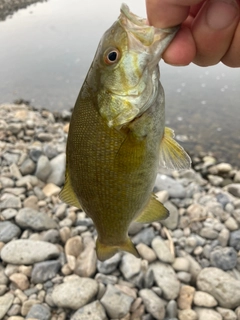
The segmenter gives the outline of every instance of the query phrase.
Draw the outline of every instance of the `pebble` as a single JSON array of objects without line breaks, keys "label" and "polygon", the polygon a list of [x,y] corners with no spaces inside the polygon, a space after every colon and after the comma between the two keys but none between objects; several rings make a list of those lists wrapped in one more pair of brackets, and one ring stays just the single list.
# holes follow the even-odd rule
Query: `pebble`
[{"label": "pebble", "polygon": [[158,173],[155,183],[155,188],[157,188],[159,192],[160,191],[167,190],[168,194],[169,192],[169,197],[174,198],[184,198],[186,194],[185,188],[178,182],[170,177],[165,175],[159,174]]},{"label": "pebble", "polygon": [[45,213],[44,212],[40,212],[36,210],[29,208],[24,208],[20,210],[19,211],[15,218],[16,222],[20,227],[25,228],[30,228],[34,230],[39,231],[57,228],[58,226],[56,222]]},{"label": "pebble", "polygon": [[53,183],[49,183],[47,184],[46,184],[44,188],[42,190],[46,197],[50,197],[56,195],[58,195],[61,190],[62,189]]},{"label": "pebble", "polygon": [[223,320],[237,320],[237,316],[235,312],[229,309],[221,308],[222,307],[218,307],[217,306],[216,311],[222,316]]},{"label": "pebble", "polygon": [[33,304],[26,316],[26,319],[31,319],[46,320],[50,320],[51,318],[51,314],[49,310],[50,309],[45,306],[40,304]]},{"label": "pebble", "polygon": [[213,296],[218,302],[221,307],[226,308],[232,309],[238,307],[240,304],[240,295],[237,295],[236,292],[240,292],[240,280],[236,280],[231,276],[223,271],[217,268],[212,267],[210,268],[206,268],[201,271],[198,276],[197,281],[197,286],[199,290],[206,292]]},{"label": "pebble", "polygon": [[74,272],[78,275],[82,277],[91,277],[95,274],[97,267],[97,258],[95,249],[95,245],[92,241],[89,245],[87,245],[79,256],[76,261],[76,266],[74,270]]},{"label": "pebble", "polygon": [[198,316],[196,312],[194,310],[190,309],[187,309],[183,310],[179,310],[178,313],[178,319],[181,320],[198,320]]},{"label": "pebble", "polygon": [[59,255],[59,251],[57,247],[53,244],[42,241],[25,240],[19,239],[21,240],[15,240],[10,242],[5,245],[1,251],[1,257],[3,261],[7,263],[18,264],[31,264],[52,258],[57,258]]},{"label": "pebble", "polygon": [[105,310],[100,302],[98,300],[86,305],[83,307],[79,309],[72,315],[70,319],[73,320],[107,320],[107,318]]},{"label": "pebble", "polygon": [[91,301],[96,295],[98,290],[98,286],[96,281],[92,279],[86,278],[82,278],[75,275],[75,276],[69,279],[63,283],[54,287],[52,294],[52,298],[54,303],[57,307],[66,308],[70,308],[76,310],[82,307]]},{"label": "pebble", "polygon": [[147,245],[148,246],[150,246],[153,239],[154,239],[155,235],[154,229],[152,227],[148,227],[143,229],[139,232],[139,233],[132,237],[132,242],[135,244],[143,243]]},{"label": "pebble", "polygon": [[43,155],[41,155],[38,159],[37,164],[36,171],[35,173],[36,177],[42,181],[46,182],[52,170],[52,168],[49,160],[47,156]]},{"label": "pebble", "polygon": [[222,316],[217,312],[214,310],[209,309],[207,308],[203,308],[197,307],[193,310],[195,310],[198,316],[198,320],[204,320],[208,319],[215,320],[222,320]]},{"label": "pebble", "polygon": [[112,257],[111,258],[104,261],[97,260],[97,268],[99,272],[105,274],[109,274],[115,271],[116,270],[119,263],[121,259],[122,255],[122,253],[118,253]]},{"label": "pebble", "polygon": [[27,276],[21,273],[13,273],[9,278],[15,285],[18,288],[23,291],[29,288],[29,282]]},{"label": "pebble", "polygon": [[65,153],[62,153],[51,159],[50,163],[51,167],[51,173],[48,177],[47,182],[50,183],[51,183],[57,186],[62,186],[64,182],[65,176],[65,169],[66,157]]},{"label": "pebble", "polygon": [[120,290],[116,288],[112,285],[108,283],[107,288],[107,289],[100,301],[105,308],[109,317],[113,319],[119,319],[124,317],[130,310],[131,305],[134,299],[131,297],[125,294]]},{"label": "pebble", "polygon": [[178,303],[178,307],[182,310],[187,309],[191,309],[191,307],[193,299],[195,292],[195,288],[187,285],[183,285],[180,289],[179,295],[177,303]]},{"label": "pebble", "polygon": [[214,297],[207,293],[202,291],[196,291],[193,299],[194,305],[201,307],[213,307],[217,306],[218,303]]},{"label": "pebble", "polygon": [[227,187],[226,188],[229,193],[238,198],[240,198],[240,184],[238,183],[234,183],[227,185]]},{"label": "pebble", "polygon": [[164,320],[165,318],[165,301],[163,300],[155,294],[152,290],[148,289],[143,289],[139,291],[139,295],[143,300],[143,302],[147,311],[156,319],[159,320]]},{"label": "pebble", "polygon": [[230,247],[226,247],[224,248],[220,247],[215,249],[210,253],[210,261],[212,266],[219,268],[223,270],[230,270],[234,268],[236,266],[237,262],[237,253],[234,248]]},{"label": "pebble", "polygon": [[131,254],[128,253],[124,253],[124,254],[121,261],[120,266],[119,268],[122,273],[124,277],[124,278],[128,280],[136,275],[140,272],[141,266],[141,260],[138,258],[137,258]]},{"label": "pebble", "polygon": [[11,209],[20,209],[21,207],[21,201],[19,197],[9,194],[6,193],[2,195],[0,201],[0,208],[1,210],[10,208]]},{"label": "pebble", "polygon": [[6,243],[10,241],[14,238],[19,236],[21,233],[21,231],[19,227],[12,223],[8,221],[2,221],[0,224],[0,241],[4,242]]},{"label": "pebble", "polygon": [[3,318],[8,311],[12,304],[14,299],[14,295],[11,293],[6,293],[5,295],[1,296],[0,297],[0,319],[4,319]]},{"label": "pebble", "polygon": [[48,260],[50,261],[46,261],[35,263],[32,270],[31,277],[31,281],[34,283],[43,283],[55,277],[60,269],[61,267],[61,265],[59,261],[55,260]]},{"label": "pebble", "polygon": [[236,250],[239,251],[240,249],[240,230],[237,230],[230,233],[230,239],[229,243],[231,247],[232,247]]},{"label": "pebble", "polygon": [[161,222],[162,225],[171,230],[173,230],[178,227],[179,213],[177,207],[173,204],[171,202],[167,201],[168,202],[164,203],[164,206],[169,210],[170,214],[168,218],[162,221]]},{"label": "pebble", "polygon": [[139,243],[136,247],[141,257],[146,260],[150,263],[156,260],[157,258],[156,253],[148,246],[143,243]]},{"label": "pebble", "polygon": [[159,237],[155,237],[153,240],[151,245],[156,255],[160,261],[167,263],[173,263],[174,261],[174,257],[165,241]]}]

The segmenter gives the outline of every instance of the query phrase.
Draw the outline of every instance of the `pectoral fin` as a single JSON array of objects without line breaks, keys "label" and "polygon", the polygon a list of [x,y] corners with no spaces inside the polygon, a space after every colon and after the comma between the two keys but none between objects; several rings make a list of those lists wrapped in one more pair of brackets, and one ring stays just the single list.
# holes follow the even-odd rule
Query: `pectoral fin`
[{"label": "pectoral fin", "polygon": [[160,146],[160,156],[159,165],[166,168],[171,169],[181,170],[186,169],[190,169],[191,165],[191,160],[189,156],[185,151],[174,139],[174,132],[171,128],[165,127],[164,135]]},{"label": "pectoral fin", "polygon": [[144,223],[152,223],[152,222],[166,219],[169,215],[169,211],[164,207],[162,203],[157,200],[155,195],[153,193],[147,205],[142,212],[135,220],[135,222]]},{"label": "pectoral fin", "polygon": [[73,190],[70,179],[68,170],[68,166],[66,166],[65,181],[65,183],[62,189],[59,194],[59,198],[64,202],[71,206],[74,206],[80,209],[81,209],[81,206]]},{"label": "pectoral fin", "polygon": [[97,256],[100,261],[102,261],[106,260],[110,258],[120,251],[124,251],[128,252],[132,254],[138,258],[140,258],[140,256],[137,250],[131,241],[130,238],[126,238],[128,239],[124,242],[118,245],[114,245],[114,246],[102,244],[99,240],[100,239],[97,239],[96,244],[96,250]]}]

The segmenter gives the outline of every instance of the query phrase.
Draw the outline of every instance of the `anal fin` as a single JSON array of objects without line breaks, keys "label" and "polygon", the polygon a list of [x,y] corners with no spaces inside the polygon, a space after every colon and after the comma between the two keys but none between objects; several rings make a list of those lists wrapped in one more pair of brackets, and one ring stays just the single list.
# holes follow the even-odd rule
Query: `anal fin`
[{"label": "anal fin", "polygon": [[174,132],[171,128],[165,127],[164,135],[161,142],[160,147],[160,158],[159,163],[160,167],[164,167],[164,168],[180,170],[189,169],[191,168],[191,160],[189,156],[185,151],[174,139]]},{"label": "anal fin", "polygon": [[157,200],[155,195],[153,194],[152,194],[148,203],[141,213],[135,220],[135,222],[144,223],[152,223],[152,222],[166,219],[169,215],[169,211],[164,207],[162,203]]},{"label": "anal fin", "polygon": [[70,179],[68,170],[68,166],[66,166],[65,178],[65,182],[63,187],[59,194],[59,198],[64,202],[71,206],[74,206],[80,209],[81,209],[81,206],[73,190]]}]

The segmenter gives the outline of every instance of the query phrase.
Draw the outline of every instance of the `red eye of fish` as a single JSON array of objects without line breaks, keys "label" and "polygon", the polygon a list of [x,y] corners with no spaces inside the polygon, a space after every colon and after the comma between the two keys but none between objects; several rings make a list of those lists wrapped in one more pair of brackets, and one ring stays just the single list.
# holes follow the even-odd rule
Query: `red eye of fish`
[{"label": "red eye of fish", "polygon": [[116,49],[110,49],[112,50],[108,50],[104,55],[104,62],[109,65],[113,64],[117,61],[119,60],[120,54],[118,50]]}]

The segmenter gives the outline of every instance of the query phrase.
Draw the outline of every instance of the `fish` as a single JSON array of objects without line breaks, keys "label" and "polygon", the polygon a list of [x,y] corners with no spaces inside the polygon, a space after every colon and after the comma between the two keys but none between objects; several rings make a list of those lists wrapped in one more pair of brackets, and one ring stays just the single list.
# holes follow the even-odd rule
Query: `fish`
[{"label": "fish", "polygon": [[78,96],[71,116],[66,149],[66,161],[65,182],[59,196],[62,201],[83,210],[93,221],[97,232],[96,253],[99,260],[103,261],[110,258],[120,251],[126,251],[140,258],[139,254],[128,234],[129,226],[134,221],[140,223],[148,223],[165,219],[169,216],[169,212],[153,193],[154,183],[160,166],[172,169],[188,169],[191,164],[190,158],[184,150],[174,139],[174,133],[172,129],[165,127],[165,104],[164,91],[159,79],[160,74],[158,64],[164,51],[176,34],[178,27],[161,29],[148,25],[147,20],[139,17],[131,12],[126,4],[122,4],[119,17],[105,33],[100,41],[94,58]]}]

